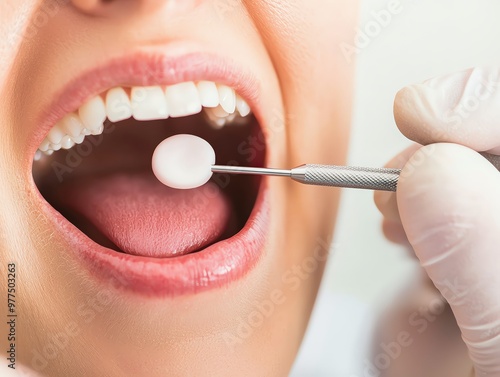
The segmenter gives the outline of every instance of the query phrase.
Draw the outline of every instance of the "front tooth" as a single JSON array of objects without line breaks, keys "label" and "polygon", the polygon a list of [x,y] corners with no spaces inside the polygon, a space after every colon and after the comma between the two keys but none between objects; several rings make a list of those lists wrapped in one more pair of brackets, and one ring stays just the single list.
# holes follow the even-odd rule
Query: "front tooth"
[{"label": "front tooth", "polygon": [[[214,108],[206,108],[204,109],[204,113],[208,119],[208,122],[213,128],[218,129],[222,128],[226,123],[226,118],[228,114],[223,111],[220,107]],[[221,114],[222,111],[225,115],[221,116],[217,114]],[[220,112],[216,112],[219,110],[220,108]]]},{"label": "front tooth", "polygon": [[199,113],[202,108],[200,96],[194,82],[186,82],[179,84],[173,85],[166,87],[165,96],[168,109],[171,117],[180,117],[187,116]]},{"label": "front tooth", "polygon": [[218,85],[219,101],[221,106],[226,112],[230,114],[234,113],[236,106],[236,98],[235,91],[229,87],[225,85]]},{"label": "front tooth", "polygon": [[50,142],[46,137],[41,144],[39,148],[40,151],[44,152],[48,150],[50,145]]},{"label": "front tooth", "polygon": [[208,109],[206,110],[213,114],[214,117],[221,118],[225,118],[229,116],[229,113],[228,113],[223,109],[221,105],[218,106],[218,107],[210,109]]},{"label": "front tooth", "polygon": [[129,97],[123,88],[119,87],[108,90],[106,97],[106,107],[105,111],[108,117],[111,122],[116,122],[130,118],[132,115],[132,110],[131,103]]},{"label": "front tooth", "polygon": [[60,142],[65,135],[66,134],[62,131],[60,123],[57,123],[49,132],[47,136],[47,138],[52,144],[56,144],[60,143]]},{"label": "front tooth", "polygon": [[73,137],[76,136],[80,135],[84,127],[84,126],[79,116],[74,113],[70,113],[65,116],[62,120],[61,125],[62,123],[62,129],[65,133],[65,134]]},{"label": "front tooth", "polygon": [[167,105],[165,101],[165,96],[160,86],[152,86],[150,87],[133,87],[131,91],[131,101],[133,117],[137,120],[145,121],[147,120],[166,119],[168,116]]},{"label": "front tooth", "polygon": [[71,138],[69,135],[65,135],[67,136],[64,136],[61,142],[61,148],[64,149],[69,149],[75,145],[75,143]]},{"label": "front tooth", "polygon": [[197,83],[197,87],[199,94],[202,106],[204,107],[213,108],[219,106],[219,95],[217,87],[214,82],[206,81],[201,81]]},{"label": "front tooth", "polygon": [[52,143],[50,147],[50,149],[54,150],[52,151],[57,151],[61,149],[61,143],[54,144]]},{"label": "front tooth", "polygon": [[79,144],[83,143],[84,140],[86,135],[83,133],[77,136],[72,138],[73,140],[76,144]]},{"label": "front tooth", "polygon": [[106,108],[104,102],[100,96],[96,96],[91,99],[81,106],[79,110],[79,116],[84,126],[81,131],[83,130],[83,128],[90,130],[96,130],[102,125],[106,118]]},{"label": "front tooth", "polygon": [[104,127],[102,124],[98,129],[91,131],[91,135],[99,135],[103,133]]},{"label": "front tooth", "polygon": [[236,107],[238,111],[242,117],[245,117],[250,114],[251,110],[249,105],[247,104],[245,100],[243,100],[240,96],[236,96]]}]

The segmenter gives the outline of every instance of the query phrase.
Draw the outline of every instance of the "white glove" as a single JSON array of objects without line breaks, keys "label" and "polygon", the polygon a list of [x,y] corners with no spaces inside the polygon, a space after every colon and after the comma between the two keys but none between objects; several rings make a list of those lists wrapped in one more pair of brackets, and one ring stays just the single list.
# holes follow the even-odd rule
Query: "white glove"
[{"label": "white glove", "polygon": [[387,238],[397,242],[405,242],[407,238],[420,262],[434,284],[451,306],[474,364],[476,376],[500,377],[500,173],[485,159],[474,151],[500,152],[500,69],[471,69],[466,71],[430,80],[422,84],[406,87],[397,94],[394,108],[396,123],[403,134],[426,147],[413,146],[392,160],[387,166],[403,168],[396,193],[375,193],[375,202],[384,216],[383,228]]}]

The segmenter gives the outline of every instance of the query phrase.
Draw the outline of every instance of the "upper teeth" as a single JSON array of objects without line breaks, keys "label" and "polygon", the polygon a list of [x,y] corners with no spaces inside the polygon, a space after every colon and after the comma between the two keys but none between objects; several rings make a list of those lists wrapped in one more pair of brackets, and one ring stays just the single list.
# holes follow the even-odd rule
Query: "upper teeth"
[{"label": "upper teeth", "polygon": [[128,92],[122,87],[116,87],[109,90],[103,95],[98,95],[90,99],[75,112],[68,114],[57,123],[50,131],[39,147],[40,151],[48,155],[60,149],[68,149],[84,141],[85,136],[102,134],[106,118],[113,123],[132,117],[140,121],[163,119],[170,117],[181,117],[196,114],[204,110],[210,124],[217,128],[233,123],[239,123],[250,114],[250,106],[228,86],[206,81],[195,82],[186,82],[165,87],[158,86],[140,87],[132,87]]}]

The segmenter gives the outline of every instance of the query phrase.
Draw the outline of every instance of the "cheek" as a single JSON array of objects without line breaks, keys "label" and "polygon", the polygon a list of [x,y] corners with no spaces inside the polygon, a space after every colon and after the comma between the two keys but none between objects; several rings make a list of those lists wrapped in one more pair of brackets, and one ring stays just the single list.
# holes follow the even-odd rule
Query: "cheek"
[{"label": "cheek", "polygon": [[2,0],[1,4],[0,19],[0,54],[2,57],[0,60],[0,94],[4,89],[4,84],[10,70],[18,48],[21,42],[25,39],[24,34],[28,28],[34,29],[35,25],[31,25],[33,15],[40,6],[42,0]]},{"label": "cheek", "polygon": [[[300,164],[313,159],[339,163],[346,151],[347,137],[347,128],[350,122],[350,115],[354,68],[354,62],[346,60],[340,46],[346,43],[352,43],[357,17],[357,1],[347,0],[343,1],[301,0],[263,0],[259,1],[247,1],[247,7],[262,37],[272,61],[280,82],[285,106],[288,114],[289,148],[292,154],[292,162]],[[332,146],[332,139],[337,143]]]},{"label": "cheek", "polygon": [[352,41],[354,36],[358,10],[357,1],[349,0],[335,1],[313,0],[264,0],[256,1],[246,0],[247,7],[254,22],[257,26],[269,53],[275,64],[275,68],[282,81],[286,79],[293,81],[298,84],[310,81],[312,75],[323,74],[324,70],[335,68],[332,63],[343,65],[343,69],[352,68],[352,62],[347,62],[342,53],[340,47],[341,43],[347,43]]},{"label": "cheek", "polygon": [[[288,167],[308,163],[344,164],[347,150],[353,91],[354,63],[346,60],[340,47],[344,43],[352,43],[355,33],[358,9],[356,1],[288,0],[247,1],[248,8],[263,39],[279,79],[287,118],[287,139]],[[327,242],[332,231],[339,198],[339,190],[294,184],[287,186],[287,196],[293,205],[288,208],[287,233],[287,265],[301,264],[315,249],[318,238]]]}]

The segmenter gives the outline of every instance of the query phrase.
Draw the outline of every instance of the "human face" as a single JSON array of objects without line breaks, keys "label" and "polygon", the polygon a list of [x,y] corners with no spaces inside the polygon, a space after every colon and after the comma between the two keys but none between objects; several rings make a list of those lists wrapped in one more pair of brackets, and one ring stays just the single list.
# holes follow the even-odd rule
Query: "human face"
[{"label": "human face", "polygon": [[[231,376],[285,376],[292,365],[308,321],[322,273],[339,198],[336,189],[306,187],[283,178],[257,179],[242,177],[215,176],[212,185],[196,191],[171,191],[150,178],[150,158],[156,144],[172,133],[196,133],[213,143],[220,165],[232,160],[242,165],[288,168],[307,162],[344,163],[350,114],[353,65],[343,57],[339,44],[352,41],[356,11],[353,0],[194,1],[4,0],[0,21],[2,59],[0,73],[0,147],[1,267],[3,276],[9,262],[16,263],[18,361],[51,376],[166,376],[226,375]],[[249,104],[253,114],[242,121],[247,125],[230,124],[217,131],[198,115],[146,123],[133,119],[115,123],[105,122],[104,136],[87,136],[83,144],[33,162],[37,150],[53,126],[69,113],[81,114],[85,102],[105,100],[109,90],[121,86],[130,97],[131,86],[144,95],[144,86],[168,87],[183,82],[211,81],[229,86]],[[99,118],[99,106],[86,113]],[[0,284],[4,298],[7,284]]]}]

